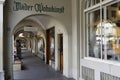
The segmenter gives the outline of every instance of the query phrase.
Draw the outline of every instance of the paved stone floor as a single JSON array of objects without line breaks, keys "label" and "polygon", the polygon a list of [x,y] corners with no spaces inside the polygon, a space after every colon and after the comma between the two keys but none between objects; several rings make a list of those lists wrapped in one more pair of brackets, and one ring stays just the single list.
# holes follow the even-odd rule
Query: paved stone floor
[{"label": "paved stone floor", "polygon": [[72,80],[74,79],[69,79],[63,76],[60,72],[56,72],[56,71],[46,64],[40,59],[39,58],[34,56],[29,53],[24,53],[22,54],[23,58],[22,61],[24,66],[22,67],[25,69],[18,71],[14,71],[14,80]]}]

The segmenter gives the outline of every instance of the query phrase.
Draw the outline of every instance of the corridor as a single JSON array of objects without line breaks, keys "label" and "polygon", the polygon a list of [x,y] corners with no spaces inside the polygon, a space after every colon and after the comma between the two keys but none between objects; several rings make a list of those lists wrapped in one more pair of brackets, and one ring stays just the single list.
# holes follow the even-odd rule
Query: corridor
[{"label": "corridor", "polygon": [[20,70],[14,71],[14,80],[74,80],[72,79],[68,79],[65,77],[59,72],[57,72],[51,68],[51,67],[46,64],[40,59],[32,54],[31,54],[28,52],[24,51],[22,54],[22,58],[24,59],[22,59],[23,67],[22,66],[23,69],[19,71]]}]

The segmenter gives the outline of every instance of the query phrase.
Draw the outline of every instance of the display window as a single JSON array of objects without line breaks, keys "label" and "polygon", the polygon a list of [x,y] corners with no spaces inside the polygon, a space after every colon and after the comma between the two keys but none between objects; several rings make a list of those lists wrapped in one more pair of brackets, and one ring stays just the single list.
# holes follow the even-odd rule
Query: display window
[{"label": "display window", "polygon": [[87,52],[85,56],[87,57],[91,57],[96,58],[108,60],[120,61],[120,1],[118,0],[86,0],[86,7],[84,11],[85,15],[85,34],[87,41],[86,40],[87,47],[86,45]]}]

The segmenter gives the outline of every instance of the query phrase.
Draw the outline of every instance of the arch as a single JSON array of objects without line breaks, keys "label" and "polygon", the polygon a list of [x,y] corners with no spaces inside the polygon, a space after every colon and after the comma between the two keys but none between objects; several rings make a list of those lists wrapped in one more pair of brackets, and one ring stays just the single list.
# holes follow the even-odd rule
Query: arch
[{"label": "arch", "polygon": [[[47,24],[50,23],[49,21],[53,22],[52,21],[58,22],[56,23],[61,24],[61,26],[65,31],[66,35],[67,34],[67,30],[65,26],[63,25],[65,24],[63,24],[54,17],[46,14],[31,14],[33,15],[29,15],[20,20],[18,23],[17,22],[15,26],[12,30],[13,34],[17,28],[16,25],[17,27],[19,23],[20,24],[22,21],[29,20],[34,22],[41,27],[43,28],[41,29],[45,29],[44,30],[49,28],[54,26],[44,27],[48,25],[45,25],[47,22]],[[44,23],[44,20],[45,20],[46,23]],[[43,20],[41,20],[42,18]],[[56,24],[55,23],[55,25],[56,25]],[[23,27],[23,26],[22,25],[22,27]]]},{"label": "arch", "polygon": [[[63,74],[67,76],[70,74],[68,73],[69,71],[68,61],[70,61],[65,59],[68,59],[68,35],[66,27],[62,23],[52,16],[44,14],[32,14],[34,15],[30,15],[26,17],[18,23],[16,25],[13,29],[12,31],[12,35],[17,34],[19,33],[17,32],[22,32],[24,28],[24,26],[28,25],[32,25],[32,27],[39,27],[37,28],[41,31],[40,32],[43,36],[45,43],[45,49],[46,47],[46,35],[45,30],[46,30],[54,26],[55,28],[55,34],[57,40],[57,34],[63,33],[63,50],[64,48],[63,52],[65,53],[64,59],[65,61],[64,63],[65,67],[63,71]],[[59,66],[58,61],[58,59],[56,63],[55,61],[56,67],[55,65],[55,70],[58,70],[58,64]],[[57,43],[57,42],[55,42],[56,46],[55,50],[56,49],[55,53],[56,55],[58,51],[57,48],[58,50]],[[29,24],[30,23],[32,24]],[[46,54],[46,51],[45,52]]]}]

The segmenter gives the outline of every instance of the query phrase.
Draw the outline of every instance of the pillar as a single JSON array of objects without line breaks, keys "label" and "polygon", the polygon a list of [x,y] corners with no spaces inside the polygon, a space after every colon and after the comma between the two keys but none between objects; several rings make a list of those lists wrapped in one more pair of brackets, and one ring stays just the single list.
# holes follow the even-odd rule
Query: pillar
[{"label": "pillar", "polygon": [[[3,51],[4,55],[3,53],[4,60],[3,58],[4,70],[4,74],[5,80],[13,80],[13,39],[14,41],[13,37],[12,30],[10,26],[8,26],[8,16],[9,14],[7,0],[6,3],[4,5],[4,16],[3,14],[4,18],[4,25],[3,29],[4,27],[3,31],[4,29],[3,36],[4,34],[3,39],[4,37],[3,45],[4,43],[3,48],[4,46]],[[1,28],[0,30],[2,30]]]},{"label": "pillar", "polygon": [[80,33],[79,34],[80,30],[79,25],[80,27],[79,22],[80,22],[79,19],[79,10],[80,12],[79,7],[79,0],[72,0],[72,74],[73,78],[76,78],[74,79],[78,80],[80,76],[80,50],[79,52],[80,48],[79,38],[81,37],[79,37]]}]

